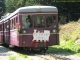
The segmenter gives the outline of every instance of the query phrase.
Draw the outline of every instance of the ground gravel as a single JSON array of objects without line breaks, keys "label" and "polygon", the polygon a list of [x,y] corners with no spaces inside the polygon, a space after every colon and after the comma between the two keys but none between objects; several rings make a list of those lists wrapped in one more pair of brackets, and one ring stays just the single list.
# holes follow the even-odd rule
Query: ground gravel
[{"label": "ground gravel", "polygon": [[11,51],[7,48],[4,47],[0,45],[0,60],[9,60],[9,58],[12,54],[13,55],[17,53],[13,51]]},{"label": "ground gravel", "polygon": [[[50,53],[46,54],[32,54],[34,55],[31,54],[30,56],[30,54],[27,56],[33,60],[80,60],[80,57],[71,55],[66,54],[68,55],[64,54],[58,54],[54,53],[56,54]],[[10,50],[2,46],[0,46],[0,60],[9,60],[9,56],[14,55],[18,54],[16,53],[18,52],[12,51],[10,51]]]},{"label": "ground gravel", "polygon": [[8,53],[8,49],[2,46],[0,46],[0,60],[10,60],[8,58],[11,54]]}]

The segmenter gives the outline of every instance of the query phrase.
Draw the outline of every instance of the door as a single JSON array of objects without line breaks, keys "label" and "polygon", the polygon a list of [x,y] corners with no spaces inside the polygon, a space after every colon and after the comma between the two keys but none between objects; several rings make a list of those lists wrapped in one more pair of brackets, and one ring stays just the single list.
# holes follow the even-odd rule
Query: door
[{"label": "door", "polygon": [[4,37],[5,43],[9,44],[10,40],[10,30],[9,21],[7,21],[4,25]]}]

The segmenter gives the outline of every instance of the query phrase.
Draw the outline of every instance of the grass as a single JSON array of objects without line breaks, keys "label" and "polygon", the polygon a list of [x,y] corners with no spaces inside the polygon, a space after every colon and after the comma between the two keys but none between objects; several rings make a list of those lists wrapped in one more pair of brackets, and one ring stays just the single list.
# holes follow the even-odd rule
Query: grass
[{"label": "grass", "polygon": [[31,60],[31,59],[27,57],[28,56],[23,54],[17,53],[17,55],[11,55],[9,58],[9,60]]},{"label": "grass", "polygon": [[9,60],[16,60],[16,56],[11,56],[10,55]]},{"label": "grass", "polygon": [[[49,47],[49,51],[52,52],[56,52],[65,53],[69,53],[75,55],[80,56],[80,52],[79,54],[80,50],[80,23],[76,22],[71,22],[69,23],[64,25],[60,25],[60,33],[59,31],[60,37],[59,36],[60,41],[60,45],[56,46],[53,46]],[[79,40],[79,42],[75,43],[75,42]]]},{"label": "grass", "polygon": [[[71,54],[75,55],[80,56],[80,52],[79,54],[80,50],[80,42],[75,43],[79,38],[80,40],[80,23],[76,22],[71,22],[69,23],[64,25],[60,25],[60,33],[59,31],[60,37],[60,45],[52,46],[49,47],[49,52],[54,53],[58,53]],[[17,60],[15,59],[20,58],[20,60],[22,59],[23,60],[32,60],[25,55],[21,54],[18,53],[16,56],[13,55],[9,57],[9,60]]]}]

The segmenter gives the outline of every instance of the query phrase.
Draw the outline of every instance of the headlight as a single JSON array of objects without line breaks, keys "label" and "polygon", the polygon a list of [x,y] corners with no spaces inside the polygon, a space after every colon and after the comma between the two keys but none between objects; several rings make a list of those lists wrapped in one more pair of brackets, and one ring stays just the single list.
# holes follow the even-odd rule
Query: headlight
[{"label": "headlight", "polygon": [[25,34],[26,32],[24,29],[23,33]]},{"label": "headlight", "polygon": [[54,28],[53,33],[56,33],[56,30]]}]

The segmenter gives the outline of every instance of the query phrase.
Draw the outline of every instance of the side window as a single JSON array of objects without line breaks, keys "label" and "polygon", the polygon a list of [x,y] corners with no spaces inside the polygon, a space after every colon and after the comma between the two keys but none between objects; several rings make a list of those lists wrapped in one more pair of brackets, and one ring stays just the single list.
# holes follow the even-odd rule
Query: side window
[{"label": "side window", "polygon": [[8,31],[9,25],[9,21],[8,19],[6,27]]},{"label": "side window", "polygon": [[13,20],[11,18],[10,23],[10,29],[13,29]]},{"label": "side window", "polygon": [[15,27],[16,23],[15,21],[16,21],[14,17],[14,29],[16,26]]},{"label": "side window", "polygon": [[14,30],[16,27],[16,16],[14,19]]},{"label": "side window", "polygon": [[12,24],[11,20],[10,19],[10,30],[12,27],[11,23]]},{"label": "side window", "polygon": [[12,21],[12,29],[16,28],[15,27],[15,18],[13,18]]},{"label": "side window", "polygon": [[32,28],[32,19],[31,15],[22,15],[22,27],[25,28]]},{"label": "side window", "polygon": [[15,29],[17,25],[18,21],[18,19],[16,15],[15,17],[11,18],[10,21],[10,29]]},{"label": "side window", "polygon": [[15,23],[19,22],[18,21],[17,17],[15,17],[15,21],[16,19]]},{"label": "side window", "polygon": [[34,18],[34,27],[37,28],[41,28],[45,27],[44,20],[44,16],[42,15],[36,15]]},{"label": "side window", "polygon": [[7,26],[7,22],[5,22],[4,25],[4,29],[6,32]]},{"label": "side window", "polygon": [[12,29],[14,29],[14,19],[12,19]]},{"label": "side window", "polygon": [[46,26],[51,28],[56,27],[56,16],[51,15],[47,15],[46,18]]},{"label": "side window", "polygon": [[[1,32],[2,28],[0,28],[0,30]],[[0,23],[0,27],[2,26]]]}]

